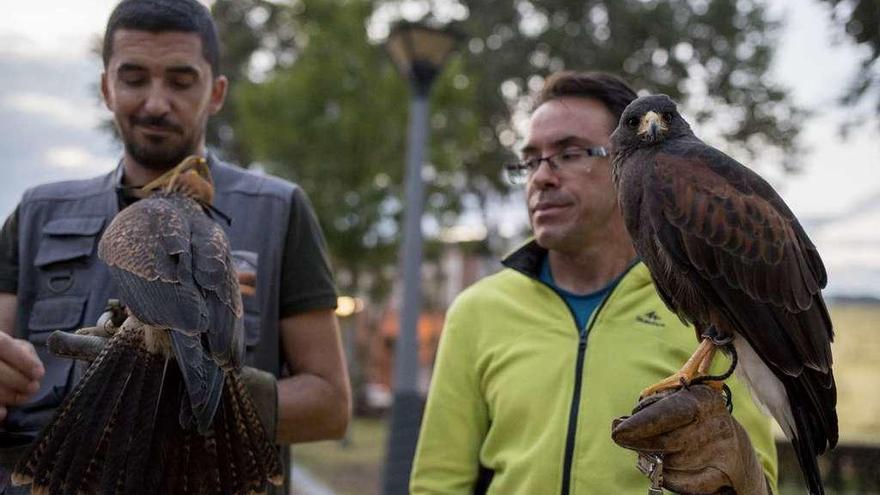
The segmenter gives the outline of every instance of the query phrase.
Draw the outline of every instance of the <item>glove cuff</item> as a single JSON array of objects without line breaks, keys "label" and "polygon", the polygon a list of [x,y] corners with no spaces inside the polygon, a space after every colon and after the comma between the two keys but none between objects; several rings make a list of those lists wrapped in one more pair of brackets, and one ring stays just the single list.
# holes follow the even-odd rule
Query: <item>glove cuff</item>
[{"label": "glove cuff", "polygon": [[747,433],[743,427],[734,419],[738,444],[742,465],[741,479],[736,480],[736,493],[741,494],[768,495],[773,495],[771,491],[762,466],[758,459]]}]

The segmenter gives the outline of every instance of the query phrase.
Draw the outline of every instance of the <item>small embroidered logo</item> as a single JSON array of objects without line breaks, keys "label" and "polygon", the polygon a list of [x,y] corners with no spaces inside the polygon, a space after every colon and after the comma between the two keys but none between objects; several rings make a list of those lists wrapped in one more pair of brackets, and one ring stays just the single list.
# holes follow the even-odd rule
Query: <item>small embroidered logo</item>
[{"label": "small embroidered logo", "polygon": [[665,325],[661,319],[655,311],[650,311],[642,315],[637,316],[636,319],[639,322],[654,326],[661,327],[665,327]]}]

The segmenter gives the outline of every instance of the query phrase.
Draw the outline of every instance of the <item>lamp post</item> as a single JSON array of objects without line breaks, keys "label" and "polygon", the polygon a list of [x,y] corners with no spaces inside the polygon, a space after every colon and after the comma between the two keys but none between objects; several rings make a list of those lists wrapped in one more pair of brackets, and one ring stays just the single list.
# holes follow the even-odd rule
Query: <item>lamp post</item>
[{"label": "lamp post", "polygon": [[423,243],[421,225],[424,203],[424,185],[421,173],[427,146],[429,109],[428,98],[432,84],[454,47],[457,38],[452,32],[412,23],[401,23],[392,29],[386,42],[386,49],[400,72],[409,81],[411,88],[411,103],[407,146],[403,251],[402,268],[404,281],[399,328],[394,357],[394,388],[390,432],[388,438],[382,491],[386,495],[407,495],[413,456],[416,445],[423,406],[422,399],[417,386],[419,366],[417,325],[421,309],[421,288],[420,275]]}]

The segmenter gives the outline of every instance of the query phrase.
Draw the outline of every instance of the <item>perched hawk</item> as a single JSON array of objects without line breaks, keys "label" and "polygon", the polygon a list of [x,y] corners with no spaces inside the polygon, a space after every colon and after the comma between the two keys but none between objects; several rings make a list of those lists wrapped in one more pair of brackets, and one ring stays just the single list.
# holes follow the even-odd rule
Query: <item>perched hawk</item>
[{"label": "perched hawk", "polygon": [[141,190],[147,197],[118,213],[101,238],[98,255],[109,266],[129,314],[16,470],[12,479],[18,484],[33,483],[33,493],[120,493],[208,493],[241,494],[264,492],[268,483],[281,484],[281,466],[273,440],[268,438],[238,372],[243,356],[242,302],[226,235],[208,215],[213,193],[209,171],[203,158],[191,157]]},{"label": "perched hawk", "polygon": [[638,98],[626,108],[612,137],[614,178],[625,223],[637,251],[646,264],[665,303],[684,320],[694,324],[702,344],[680,372],[643,392],[643,396],[684,384],[708,381],[720,389],[723,376],[705,376],[717,344],[733,354],[737,374],[749,385],[756,399],[769,411],[792,442],[811,494],[824,494],[816,456],[837,444],[836,390],[832,370],[832,325],[821,291],[827,280],[825,268],[816,250],[796,218],[770,185],[748,168],[697,138],[678,112],[675,103],[664,94]]}]

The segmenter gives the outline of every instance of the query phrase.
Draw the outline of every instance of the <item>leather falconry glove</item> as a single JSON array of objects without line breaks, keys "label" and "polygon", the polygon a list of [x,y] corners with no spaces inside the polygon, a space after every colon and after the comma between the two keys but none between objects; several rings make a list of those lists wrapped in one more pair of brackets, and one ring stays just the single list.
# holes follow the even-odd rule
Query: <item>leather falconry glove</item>
[{"label": "leather falconry glove", "polygon": [[[54,331],[47,340],[49,351],[60,357],[66,357],[91,363],[103,350],[109,337],[113,335],[125,317],[125,309],[112,299],[107,310],[98,320],[98,325],[81,329],[74,333]],[[256,408],[257,412],[269,438],[275,440],[277,431],[278,408],[277,391],[277,379],[270,373],[243,365],[239,371],[239,375],[246,387]]]},{"label": "leather falconry glove", "polygon": [[612,438],[619,446],[639,452],[641,466],[660,456],[662,460],[662,487],[683,494],[712,494],[771,495],[768,484],[747,433],[728,411],[723,395],[708,386],[699,384],[682,389],[655,394],[640,401],[630,416],[615,419],[612,424]]}]

